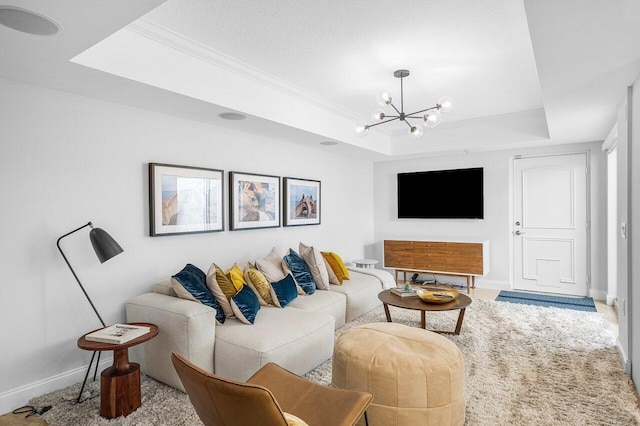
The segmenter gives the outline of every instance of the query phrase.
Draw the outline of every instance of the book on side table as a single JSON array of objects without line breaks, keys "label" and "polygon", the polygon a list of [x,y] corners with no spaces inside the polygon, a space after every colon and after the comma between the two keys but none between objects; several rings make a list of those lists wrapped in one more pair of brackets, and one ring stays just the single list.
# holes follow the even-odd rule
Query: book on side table
[{"label": "book on side table", "polygon": [[407,289],[403,287],[397,287],[395,288],[391,288],[391,293],[398,296],[403,297],[416,296],[417,294],[415,289],[411,288]]},{"label": "book on side table", "polygon": [[122,344],[148,333],[150,331],[150,327],[127,324],[116,324],[96,331],[86,335],[85,338],[88,341],[116,344]]}]

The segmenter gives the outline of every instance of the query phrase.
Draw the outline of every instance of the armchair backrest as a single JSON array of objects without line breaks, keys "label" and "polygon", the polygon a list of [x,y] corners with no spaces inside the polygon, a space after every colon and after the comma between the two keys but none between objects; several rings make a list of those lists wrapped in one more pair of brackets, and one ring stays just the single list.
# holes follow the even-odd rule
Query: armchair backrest
[{"label": "armchair backrest", "polygon": [[197,413],[203,423],[207,426],[249,425],[280,426],[288,426],[281,409],[272,393],[267,389],[261,386],[238,382],[215,375],[201,369],[192,364],[180,354],[172,353],[172,362]]}]

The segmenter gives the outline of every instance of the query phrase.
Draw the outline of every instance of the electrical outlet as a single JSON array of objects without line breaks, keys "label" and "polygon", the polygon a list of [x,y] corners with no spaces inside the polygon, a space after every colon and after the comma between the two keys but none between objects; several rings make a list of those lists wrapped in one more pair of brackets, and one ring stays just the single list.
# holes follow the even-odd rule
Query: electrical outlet
[{"label": "electrical outlet", "polygon": [[624,222],[622,222],[621,225],[621,237],[624,239],[626,239],[627,233],[627,224]]}]

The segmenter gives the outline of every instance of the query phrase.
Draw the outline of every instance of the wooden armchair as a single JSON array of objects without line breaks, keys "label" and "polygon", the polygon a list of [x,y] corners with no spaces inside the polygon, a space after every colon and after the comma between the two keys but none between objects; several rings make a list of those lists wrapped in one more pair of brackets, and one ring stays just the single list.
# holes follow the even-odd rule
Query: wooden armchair
[{"label": "wooden armchair", "polygon": [[235,381],[221,377],[198,368],[181,355],[172,352],[172,362],[199,417],[206,426],[242,426],[251,425],[274,426],[285,426],[289,424],[284,413],[292,414],[312,426],[353,426],[364,415],[367,421],[365,410],[374,398],[370,393],[335,389],[315,384],[284,369],[273,363],[266,364],[245,383]]}]

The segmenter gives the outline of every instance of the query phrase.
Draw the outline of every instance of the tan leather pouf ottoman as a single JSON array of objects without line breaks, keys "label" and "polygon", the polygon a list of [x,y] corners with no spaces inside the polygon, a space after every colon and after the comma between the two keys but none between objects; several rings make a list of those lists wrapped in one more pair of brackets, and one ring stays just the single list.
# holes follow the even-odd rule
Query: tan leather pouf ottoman
[{"label": "tan leather pouf ottoman", "polygon": [[[367,391],[375,396],[367,411],[369,426],[463,425],[465,418],[464,382],[464,362],[461,352],[456,345],[441,335],[426,330],[393,323],[373,323],[359,326],[341,334],[336,341],[333,354],[332,385],[338,388]],[[362,418],[359,424],[365,425]]]}]

